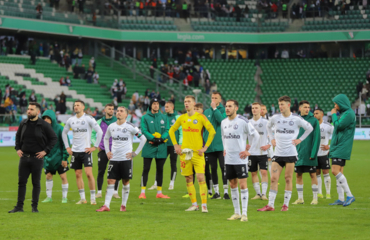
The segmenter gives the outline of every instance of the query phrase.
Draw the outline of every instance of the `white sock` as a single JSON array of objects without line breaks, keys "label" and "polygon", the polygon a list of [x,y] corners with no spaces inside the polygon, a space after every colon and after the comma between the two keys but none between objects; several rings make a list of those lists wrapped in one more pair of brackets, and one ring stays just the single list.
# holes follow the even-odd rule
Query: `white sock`
[{"label": "white sock", "polygon": [[154,186],[157,186],[157,181],[155,181],[154,184]]},{"label": "white sock", "polygon": [[313,199],[313,200],[317,200],[318,198],[317,199],[318,191],[318,185],[314,184],[312,185]]},{"label": "white sock", "polygon": [[292,192],[293,191],[289,191],[285,190],[284,199],[284,204],[288,207],[289,207],[289,203],[291,198]]},{"label": "white sock", "polygon": [[321,175],[317,175],[318,187],[318,194],[322,194],[322,182]]},{"label": "white sock", "polygon": [[303,186],[305,185],[301,184],[303,185],[297,184],[296,183],[296,187],[298,194],[298,199],[302,199],[303,201]]},{"label": "white sock", "polygon": [[171,186],[174,186],[174,183],[176,178],[177,172],[174,172],[170,183]]},{"label": "white sock", "polygon": [[261,195],[260,189],[260,185],[259,182],[255,182],[254,184],[253,182],[253,186],[256,192],[256,195]]},{"label": "white sock", "polygon": [[268,186],[268,183],[266,182],[262,182],[262,195],[266,195],[267,190]]},{"label": "white sock", "polygon": [[174,186],[174,181],[172,179],[170,182],[170,186]]},{"label": "white sock", "polygon": [[240,215],[240,209],[239,194],[238,187],[234,188],[231,188],[231,196],[234,208],[234,213]]},{"label": "white sock", "polygon": [[52,196],[53,180],[46,180],[46,193],[48,198],[51,198]]},{"label": "white sock", "polygon": [[248,199],[249,197],[248,188],[246,189],[241,189],[241,194],[242,210],[242,215],[247,215]]},{"label": "white sock", "polygon": [[124,185],[122,189],[122,205],[125,206],[127,205],[127,201],[129,196],[130,190],[130,184],[126,185]]},{"label": "white sock", "polygon": [[116,190],[115,189],[113,194],[118,194],[118,191]]},{"label": "white sock", "polygon": [[342,187],[343,188],[345,193],[346,193],[347,197],[353,197],[352,193],[351,192],[345,176],[341,173],[340,173],[336,175],[336,177],[339,183]]},{"label": "white sock", "polygon": [[194,206],[198,206],[197,202],[195,202],[191,204]]},{"label": "white sock", "polygon": [[331,179],[329,174],[324,174],[324,182],[326,190],[326,194],[330,194],[331,190]]},{"label": "white sock", "polygon": [[62,196],[63,198],[67,198],[67,196],[69,184],[68,183],[66,184],[62,184]]},{"label": "white sock", "polygon": [[212,193],[213,184],[212,180],[209,180],[209,187],[211,188],[208,189],[208,193],[212,195],[213,191]]},{"label": "white sock", "polygon": [[220,185],[217,184],[213,185],[213,186],[215,193],[216,195],[216,193],[219,194],[219,186]]},{"label": "white sock", "polygon": [[98,194],[102,194],[102,191],[100,190],[98,190]]},{"label": "white sock", "polygon": [[272,190],[270,188],[269,195],[269,201],[268,205],[273,208],[274,208],[274,203],[276,198],[277,192],[278,191]]},{"label": "white sock", "polygon": [[107,193],[106,191],[105,201],[104,205],[109,208],[110,208],[110,204],[114,191],[114,184],[109,184],[107,187]]},{"label": "white sock", "polygon": [[95,194],[96,194],[95,190],[90,190],[90,199],[91,201],[95,201]]},{"label": "white sock", "polygon": [[85,193],[84,189],[79,189],[79,192],[81,200],[86,200]]},{"label": "white sock", "polygon": [[344,190],[341,185],[337,179],[336,181],[336,185],[338,194],[338,198],[340,201],[344,201]]},{"label": "white sock", "polygon": [[223,185],[224,193],[224,194],[228,194],[228,185]]}]

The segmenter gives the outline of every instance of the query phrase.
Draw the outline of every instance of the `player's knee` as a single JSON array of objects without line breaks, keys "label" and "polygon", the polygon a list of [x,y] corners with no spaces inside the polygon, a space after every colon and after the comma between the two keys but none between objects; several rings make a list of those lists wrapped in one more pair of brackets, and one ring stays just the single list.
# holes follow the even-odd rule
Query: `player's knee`
[{"label": "player's knee", "polygon": [[267,177],[267,170],[261,170],[261,175],[265,177],[266,175]]},{"label": "player's knee", "polygon": [[292,180],[292,176],[286,175],[285,176],[285,182],[288,184],[290,184]]},{"label": "player's knee", "polygon": [[332,169],[331,171],[334,176],[336,176],[339,172],[337,169],[333,168]]}]

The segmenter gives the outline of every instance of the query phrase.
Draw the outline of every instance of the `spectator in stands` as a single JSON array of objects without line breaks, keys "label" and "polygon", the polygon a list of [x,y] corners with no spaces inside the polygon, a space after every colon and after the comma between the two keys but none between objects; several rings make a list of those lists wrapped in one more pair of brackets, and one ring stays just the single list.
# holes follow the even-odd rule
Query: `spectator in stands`
[{"label": "spectator in stands", "polygon": [[97,16],[96,18],[96,14],[94,11],[92,18],[93,26],[96,26]]},{"label": "spectator in stands", "polygon": [[174,104],[175,104],[176,100],[173,94],[171,94],[171,96],[169,100],[170,101]]},{"label": "spectator in stands", "polygon": [[72,66],[75,66],[77,61],[78,52],[78,48],[77,48],[72,52],[71,57],[71,62]]},{"label": "spectator in stands", "polygon": [[285,48],[281,53],[281,58],[284,59],[288,59],[289,57],[289,53]]},{"label": "spectator in stands", "polygon": [[38,3],[38,4],[35,9],[37,14],[36,17],[37,19],[41,19],[42,11],[43,13],[43,8],[41,4],[42,3]]},{"label": "spectator in stands", "polygon": [[54,111],[55,113],[55,110],[53,104],[50,104],[48,108],[50,110]]},{"label": "spectator in stands", "polygon": [[75,9],[76,4],[76,0],[72,0],[71,5],[71,12],[73,13]]},{"label": "spectator in stands", "polygon": [[27,112],[28,106],[28,102],[25,95],[24,94],[20,100],[19,104],[21,109],[21,113],[23,114]]},{"label": "spectator in stands", "polygon": [[92,78],[94,74],[93,68],[89,67],[88,72],[87,70],[85,78],[87,79],[87,83],[92,83],[93,79],[92,81]]},{"label": "spectator in stands", "polygon": [[59,103],[60,99],[58,95],[56,95],[54,99],[53,99],[55,107],[56,108],[55,111],[59,111],[60,110],[59,107]]},{"label": "spectator in stands", "polygon": [[90,107],[89,106],[85,112],[86,114],[91,115],[94,113],[92,112]]},{"label": "spectator in stands", "polygon": [[205,85],[205,90],[206,94],[209,94],[210,92],[211,85],[209,80],[207,78]]},{"label": "spectator in stands", "polygon": [[93,80],[94,84],[98,84],[99,82],[99,76],[98,72],[95,72],[93,76]]},{"label": "spectator in stands", "polygon": [[366,102],[367,101],[367,97],[368,91],[365,85],[364,85],[361,92],[361,96],[362,100]]},{"label": "spectator in stands", "polygon": [[60,109],[60,114],[65,114],[66,110],[66,96],[63,91],[62,91],[60,95],[59,108],[60,108],[59,111]]},{"label": "spectator in stands", "polygon": [[192,86],[193,86],[193,76],[189,73],[191,72],[187,71],[187,76],[186,77],[188,81],[188,84]]},{"label": "spectator in stands", "polygon": [[244,112],[247,117],[249,117],[251,113],[252,110],[250,109],[252,108],[251,105],[252,104],[247,104],[244,109]]},{"label": "spectator in stands", "polygon": [[278,7],[275,3],[274,1],[271,5],[272,17],[272,18],[276,18],[277,16]]},{"label": "spectator in stands", "polygon": [[287,12],[288,8],[287,3],[283,2],[282,7],[282,12],[283,18],[287,18]]},{"label": "spectator in stands", "polygon": [[154,74],[156,69],[157,69],[157,62],[156,58],[154,58],[151,66],[150,67],[150,74],[151,78],[154,78]]},{"label": "spectator in stands", "polygon": [[186,76],[183,80],[184,88],[184,90],[187,90],[189,85],[189,83],[187,78]]},{"label": "spectator in stands", "polygon": [[149,109],[148,108],[150,104],[150,101],[149,96],[145,96],[143,108],[145,109]]},{"label": "spectator in stands", "polygon": [[144,92],[144,96],[148,96],[149,98],[150,94],[150,89],[146,89],[145,94]]},{"label": "spectator in stands", "polygon": [[81,49],[78,50],[78,56],[77,54],[78,57],[77,62],[79,66],[81,66],[83,57],[83,54]]},{"label": "spectator in stands", "polygon": [[122,99],[125,99],[127,92],[127,88],[125,83],[121,86],[122,90],[121,92],[122,96]]},{"label": "spectator in stands", "polygon": [[185,21],[187,21],[188,15],[188,5],[187,1],[184,1],[182,5],[182,14]]},{"label": "spectator in stands", "polygon": [[112,103],[114,105],[114,109],[117,110],[118,106],[118,104],[117,97],[114,97]]},{"label": "spectator in stands", "polygon": [[89,62],[89,68],[92,68],[95,72],[96,65],[96,61],[95,63],[94,57],[92,57]]},{"label": "spectator in stands", "polygon": [[71,85],[71,81],[68,75],[65,79],[65,85],[69,87],[73,85]]},{"label": "spectator in stands", "polygon": [[36,49],[37,47],[35,41],[31,41],[29,45],[29,53],[32,64],[35,65],[36,59]]},{"label": "spectator in stands", "polygon": [[64,57],[64,52],[62,51],[61,50],[57,56],[56,55],[56,60],[60,67],[64,67],[65,66]]},{"label": "spectator in stands", "polygon": [[196,69],[195,69],[193,73],[193,77],[194,87],[199,87],[199,85],[200,75]]},{"label": "spectator in stands", "polygon": [[98,118],[99,114],[99,113],[97,106],[92,114],[92,115],[96,120]]},{"label": "spectator in stands", "polygon": [[59,7],[59,4],[60,0],[54,0],[54,6],[57,11]]},{"label": "spectator in stands", "polygon": [[79,12],[82,13],[84,12],[84,1],[86,0],[78,0],[79,4]]},{"label": "spectator in stands", "polygon": [[211,84],[210,93],[217,92],[217,86],[216,82],[214,82]]},{"label": "spectator in stands", "polygon": [[154,90],[152,90],[151,94],[150,92],[150,96],[151,100],[153,97],[154,99],[156,95]]},{"label": "spectator in stands", "polygon": [[271,104],[271,114],[272,116],[275,112],[275,108],[274,104]]},{"label": "spectator in stands", "polygon": [[48,104],[45,99],[46,98],[42,98],[42,100],[40,104],[41,106],[41,111],[42,113],[48,109]]},{"label": "spectator in stands", "polygon": [[160,100],[162,99],[161,96],[160,92],[158,91],[157,90],[156,97],[159,101]]},{"label": "spectator in stands", "polygon": [[64,62],[66,69],[66,71],[71,71],[70,67],[71,65],[71,60],[68,53],[67,52],[64,56]]},{"label": "spectator in stands", "polygon": [[50,46],[49,49],[49,57],[51,62],[55,60],[54,53],[54,51],[53,46]]},{"label": "spectator in stands", "polygon": [[30,102],[37,102],[37,97],[36,97],[34,92],[32,92],[28,100]]},{"label": "spectator in stands", "polygon": [[39,45],[39,56],[44,56],[44,52],[43,45],[41,42]]},{"label": "spectator in stands", "polygon": [[22,88],[21,86],[18,91],[18,96],[17,96],[20,100],[24,95],[25,97],[26,93]]},{"label": "spectator in stands", "polygon": [[1,87],[0,89],[0,106],[1,106],[3,98],[2,93]]},{"label": "spectator in stands", "polygon": [[135,106],[133,100],[130,100],[130,102],[128,108],[130,112],[135,110]]}]

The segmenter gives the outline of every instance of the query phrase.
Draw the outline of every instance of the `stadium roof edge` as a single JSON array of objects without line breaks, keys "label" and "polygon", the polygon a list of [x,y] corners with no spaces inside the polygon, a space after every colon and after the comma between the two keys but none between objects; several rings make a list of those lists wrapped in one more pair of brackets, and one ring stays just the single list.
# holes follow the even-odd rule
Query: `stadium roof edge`
[{"label": "stadium roof edge", "polygon": [[126,42],[173,42],[196,43],[219,43],[242,44],[256,44],[289,43],[322,42],[336,42],[359,41],[366,41],[370,39],[370,31],[347,31],[349,30],[322,32],[294,32],[272,33],[229,33],[219,32],[215,33],[205,32],[195,32],[137,31],[129,31],[97,27],[56,22],[44,21],[29,19],[10,17],[1,17],[0,25],[0,29],[5,29],[26,32],[32,32],[83,38],[97,39],[104,40]]}]

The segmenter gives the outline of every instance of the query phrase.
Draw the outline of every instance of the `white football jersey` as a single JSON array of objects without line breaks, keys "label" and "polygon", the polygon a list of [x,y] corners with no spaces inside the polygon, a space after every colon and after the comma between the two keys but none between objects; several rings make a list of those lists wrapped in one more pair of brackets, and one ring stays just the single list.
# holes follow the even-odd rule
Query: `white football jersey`
[{"label": "white football jersey", "polygon": [[246,147],[248,135],[254,135],[256,142],[250,147],[255,147],[259,141],[259,135],[250,122],[243,116],[238,115],[232,120],[225,118],[221,123],[221,133],[224,150],[226,151],[225,162],[226,164],[233,165],[248,164],[248,157],[245,159],[240,159],[239,153],[246,150]]},{"label": "white football jersey", "polygon": [[[298,156],[297,152],[296,147],[292,142],[296,139],[299,133],[300,128],[305,129],[305,133],[300,137],[301,142],[312,132],[313,128],[308,122],[304,120],[301,116],[293,114],[285,118],[282,114],[276,114],[271,117],[267,125],[270,139],[276,139],[276,145],[275,149],[274,156],[284,157],[293,156]],[[274,134],[272,131],[272,127],[274,127]]]},{"label": "white football jersey", "polygon": [[[267,128],[268,120],[262,117],[260,117],[256,122],[253,118],[249,120],[252,125],[259,134],[259,142],[256,144],[254,149],[250,148],[249,153],[254,156],[263,155],[267,155],[267,150],[265,151],[260,150],[261,146],[269,145],[270,143],[268,135]],[[254,139],[254,135],[248,135],[249,144],[253,143],[255,141]]]},{"label": "white football jersey", "polygon": [[333,126],[327,122],[322,122],[320,125],[320,130],[321,138],[319,151],[317,156],[325,156],[328,154],[329,150],[323,151],[325,150],[321,150],[321,145],[328,145],[329,141],[330,140],[333,133],[334,127],[335,126]]},{"label": "white football jersey", "polygon": [[70,128],[73,132],[73,137],[72,152],[85,152],[85,149],[91,147],[91,137],[92,129],[94,129],[97,134],[95,147],[98,147],[102,137],[103,132],[100,127],[92,116],[84,114],[78,119],[76,115],[69,118],[66,123],[63,132],[63,141],[66,148],[69,147],[68,139],[67,134]]},{"label": "white football jersey", "polygon": [[109,125],[104,138],[104,143],[107,154],[109,151],[109,140],[112,136],[112,146],[111,150],[113,157],[109,161],[128,161],[131,159],[127,159],[126,154],[133,152],[133,140],[135,135],[140,137],[141,133],[140,130],[131,123],[126,122],[120,125],[115,122]]}]

